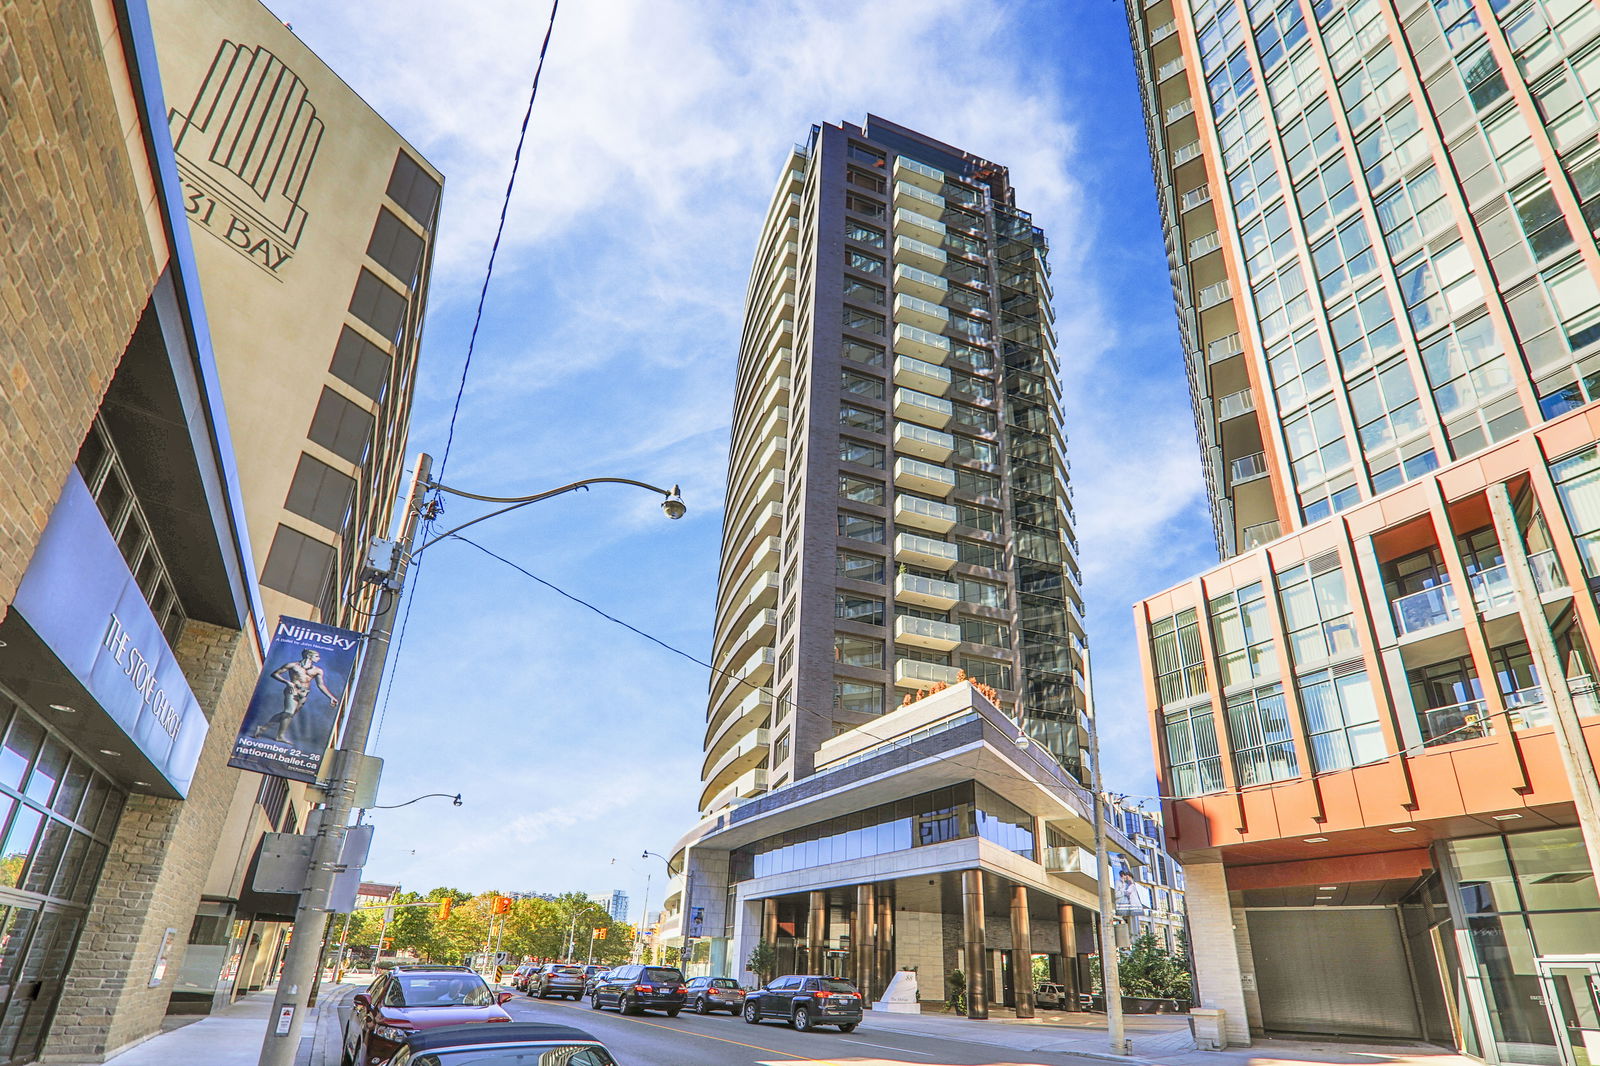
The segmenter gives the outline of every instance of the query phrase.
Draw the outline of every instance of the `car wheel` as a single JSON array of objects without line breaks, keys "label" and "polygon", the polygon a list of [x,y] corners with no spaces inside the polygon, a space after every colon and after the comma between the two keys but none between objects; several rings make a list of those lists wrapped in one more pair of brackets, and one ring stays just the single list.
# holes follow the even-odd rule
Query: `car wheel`
[{"label": "car wheel", "polygon": [[753,1002],[747,1002],[743,1008],[743,1017],[746,1022],[753,1025],[759,1023],[760,1019],[758,1005]]},{"label": "car wheel", "polygon": [[710,1009],[706,1000],[703,996],[696,998],[694,1006],[695,1013],[702,1015],[710,1014]]},{"label": "car wheel", "polygon": [[590,1009],[598,1012],[601,1008],[598,991],[594,993],[591,993],[590,1000]]},{"label": "car wheel", "polygon": [[795,1009],[790,1023],[795,1030],[802,1032],[810,1032],[813,1026],[810,1013],[808,1009],[802,1006]]},{"label": "car wheel", "polygon": [[852,1033],[857,1027],[859,1023],[845,1023],[838,1026],[841,1033]]},{"label": "car wheel", "polygon": [[625,1015],[637,1015],[643,1012],[635,1000],[631,1001],[625,995],[619,1002],[619,1012]]},{"label": "car wheel", "polygon": [[679,1014],[681,1010],[681,1007],[677,1008],[669,1008],[666,1012],[667,1017],[672,1018],[676,1018]]}]

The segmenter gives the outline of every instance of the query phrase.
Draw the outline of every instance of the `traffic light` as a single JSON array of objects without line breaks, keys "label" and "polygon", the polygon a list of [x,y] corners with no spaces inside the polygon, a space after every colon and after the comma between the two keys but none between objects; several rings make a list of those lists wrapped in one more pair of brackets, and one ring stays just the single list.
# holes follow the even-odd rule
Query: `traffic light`
[{"label": "traffic light", "polygon": [[593,935],[594,939],[602,940],[607,938],[608,933],[608,929],[603,927],[598,927],[593,929]]},{"label": "traffic light", "polygon": [[492,906],[492,914],[497,915],[501,915],[509,913],[512,901],[510,897],[496,896]]},{"label": "traffic light", "polygon": [[437,917],[439,921],[444,921],[450,918],[453,908],[454,902],[453,897],[446,897],[441,902],[438,909]]}]

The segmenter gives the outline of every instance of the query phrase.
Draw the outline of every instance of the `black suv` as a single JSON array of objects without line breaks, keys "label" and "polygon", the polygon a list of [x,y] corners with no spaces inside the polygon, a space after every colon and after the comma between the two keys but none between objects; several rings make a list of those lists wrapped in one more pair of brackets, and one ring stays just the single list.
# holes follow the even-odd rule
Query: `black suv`
[{"label": "black suv", "polygon": [[783,1018],[799,1031],[809,1031],[818,1025],[836,1025],[844,1034],[854,1031],[863,1019],[863,1000],[855,986],[847,980],[819,975],[796,975],[776,978],[764,987],[747,993],[744,1000],[743,1017],[747,1023],[756,1024],[766,1018]]},{"label": "black suv", "polygon": [[614,1005],[624,1014],[635,1015],[646,1009],[662,1010],[670,1017],[677,1017],[684,1004],[687,992],[683,974],[677,968],[630,964],[615,968],[597,978],[590,994],[591,1009],[598,1010],[603,1006]]}]

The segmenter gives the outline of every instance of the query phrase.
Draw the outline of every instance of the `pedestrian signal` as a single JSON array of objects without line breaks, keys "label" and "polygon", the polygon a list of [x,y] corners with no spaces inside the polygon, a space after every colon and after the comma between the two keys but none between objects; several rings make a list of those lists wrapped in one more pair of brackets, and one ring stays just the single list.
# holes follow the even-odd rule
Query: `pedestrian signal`
[{"label": "pedestrian signal", "polygon": [[441,901],[437,916],[439,921],[444,921],[450,918],[453,908],[454,902],[453,897],[447,897]]},{"label": "pedestrian signal", "polygon": [[497,896],[494,900],[492,908],[492,913],[496,915],[500,915],[509,913],[512,901],[510,897]]}]

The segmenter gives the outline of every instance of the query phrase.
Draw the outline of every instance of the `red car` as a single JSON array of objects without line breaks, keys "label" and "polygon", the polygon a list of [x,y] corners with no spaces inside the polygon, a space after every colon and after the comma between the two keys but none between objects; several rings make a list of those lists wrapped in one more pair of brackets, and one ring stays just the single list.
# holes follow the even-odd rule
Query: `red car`
[{"label": "red car", "polygon": [[478,1023],[511,1023],[511,1017],[501,1006],[514,996],[511,992],[494,992],[480,975],[464,967],[436,966],[398,966],[378,977],[366,991],[355,995],[352,1012],[344,1032],[341,1066],[380,1066],[390,1061],[408,1037],[419,1030]]}]

